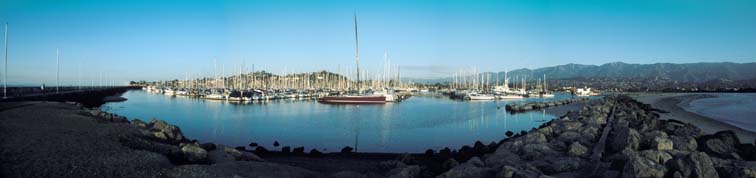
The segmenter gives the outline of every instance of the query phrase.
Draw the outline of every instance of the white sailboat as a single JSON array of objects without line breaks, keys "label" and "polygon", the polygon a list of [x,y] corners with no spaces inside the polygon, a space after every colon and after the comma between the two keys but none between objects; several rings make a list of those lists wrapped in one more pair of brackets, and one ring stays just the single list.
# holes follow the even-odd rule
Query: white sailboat
[{"label": "white sailboat", "polygon": [[471,92],[466,94],[468,95],[464,97],[466,98],[464,99],[471,100],[493,100],[496,98],[492,95],[485,94],[481,94],[477,92]]},{"label": "white sailboat", "polygon": [[497,95],[497,98],[500,99],[520,99],[525,98],[521,95],[514,94],[515,92],[510,89],[508,85],[509,84],[509,80],[507,76],[507,72],[505,69],[505,74],[504,81],[503,85],[499,86],[495,86],[494,91]]}]

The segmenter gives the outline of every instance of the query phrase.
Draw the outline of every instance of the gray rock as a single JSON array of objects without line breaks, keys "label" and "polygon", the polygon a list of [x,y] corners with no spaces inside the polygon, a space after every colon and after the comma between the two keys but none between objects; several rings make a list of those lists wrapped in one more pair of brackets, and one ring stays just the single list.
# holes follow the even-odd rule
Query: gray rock
[{"label": "gray rock", "polygon": [[655,163],[656,162],[643,157],[633,157],[629,162],[625,164],[622,173],[622,178],[661,178],[665,175],[666,169],[663,165]]},{"label": "gray rock", "polygon": [[421,170],[420,166],[416,165],[410,165],[412,166],[408,166],[395,168],[390,171],[389,172],[387,177],[392,178],[413,178],[420,177]]},{"label": "gray rock", "polygon": [[676,157],[669,166],[681,172],[682,177],[710,178],[719,178],[718,174],[711,160],[707,154],[703,152],[694,152],[684,157]]},{"label": "gray rock", "polygon": [[521,152],[521,158],[525,159],[526,160],[533,160],[537,159],[542,158],[549,155],[555,155],[557,152],[553,150],[546,143],[542,143],[540,144],[529,144],[522,147]]},{"label": "gray rock", "polygon": [[506,149],[500,149],[493,153],[494,154],[485,155],[484,160],[486,165],[492,166],[505,165],[516,165],[520,164],[521,160],[520,156]]},{"label": "gray rock", "polygon": [[517,170],[516,168],[507,165],[507,166],[502,167],[502,170],[498,172],[496,177],[505,178],[513,178],[514,174]]},{"label": "gray rock", "polygon": [[678,136],[674,135],[669,137],[669,139],[673,142],[674,148],[678,150],[691,151],[696,151],[698,147],[698,143],[697,143],[696,139],[690,136]]},{"label": "gray rock", "polygon": [[734,158],[733,154],[738,152],[737,146],[740,145],[739,139],[735,133],[731,131],[720,131],[713,135],[709,135],[701,136],[698,140],[699,146],[698,144],[700,150],[705,152],[714,156],[725,158]]},{"label": "gray rock", "polygon": [[484,167],[479,167],[472,164],[465,163],[455,167],[444,173],[443,173],[437,177],[440,178],[485,178],[494,176],[496,173],[495,169]]},{"label": "gray rock", "polygon": [[545,143],[547,140],[544,134],[539,132],[533,132],[524,136],[524,143],[527,144],[532,144]]},{"label": "gray rock", "polygon": [[137,127],[143,129],[145,129],[149,126],[146,125],[148,124],[143,121],[139,119],[136,118],[131,121],[131,124]]},{"label": "gray rock", "polygon": [[654,131],[646,132],[642,133],[641,136],[642,140],[641,142],[640,149],[655,149],[656,145],[652,145],[654,144],[652,143],[656,137],[663,138],[668,138],[668,135],[664,132],[657,130],[652,130]]},{"label": "gray rock", "polygon": [[155,130],[162,130],[169,124],[166,121],[162,120],[157,120],[156,118],[152,118],[154,119],[151,119],[150,124],[151,128]]},{"label": "gray rock", "polygon": [[583,125],[583,123],[576,121],[566,121],[559,123],[555,130],[555,132],[558,134],[567,131],[578,131]]},{"label": "gray rock", "polygon": [[265,161],[253,153],[239,150],[223,145],[217,145],[215,150],[210,151],[208,154],[208,158],[211,163],[217,163],[233,161],[256,161],[260,162]]},{"label": "gray rock", "polygon": [[618,123],[619,126],[615,125],[611,132],[609,140],[608,140],[610,144],[608,145],[609,149],[613,152],[618,152],[624,150],[625,148],[629,148],[634,150],[638,150],[640,140],[640,136],[637,131],[626,126],[622,126]]},{"label": "gray rock", "polygon": [[673,158],[671,155],[663,151],[657,150],[645,150],[640,152],[640,156],[644,157],[663,165],[664,164],[669,160]]},{"label": "gray rock", "polygon": [[584,165],[582,159],[575,157],[556,157],[558,158],[541,159],[543,160],[534,161],[532,164],[545,174],[551,175],[564,172],[575,171],[581,168],[582,165]]},{"label": "gray rock", "polygon": [[568,152],[567,152],[569,156],[573,156],[578,157],[586,155],[588,148],[587,148],[579,143],[580,142],[573,142],[569,147]]},{"label": "gray rock", "polygon": [[606,115],[604,115],[599,113],[595,113],[588,116],[584,117],[581,118],[581,121],[586,124],[593,125],[602,125],[607,123],[607,120]]},{"label": "gray rock", "polygon": [[473,157],[469,159],[466,163],[469,164],[474,165],[472,166],[483,167],[485,165],[483,161],[482,162],[480,158],[476,156],[477,157]]},{"label": "gray rock", "polygon": [[559,136],[559,140],[564,142],[569,143],[576,141],[580,138],[580,134],[574,131],[565,131],[567,132],[562,132]]},{"label": "gray rock", "polygon": [[160,140],[166,143],[173,144],[177,144],[181,142],[185,139],[180,129],[174,125],[169,124],[162,120],[158,120],[153,118],[150,122],[149,126],[152,131],[151,135]]},{"label": "gray rock", "polygon": [[193,144],[187,144],[180,148],[188,162],[197,163],[203,162],[207,160],[208,155],[207,151],[203,149],[197,145]]},{"label": "gray rock", "polygon": [[547,126],[545,127],[544,127],[537,129],[537,132],[541,133],[548,137],[549,136],[550,136],[554,135],[553,130],[551,126]]},{"label": "gray rock", "polygon": [[652,141],[650,146],[651,146],[652,149],[661,150],[672,150],[673,148],[673,143],[670,139],[659,137],[655,137]]}]

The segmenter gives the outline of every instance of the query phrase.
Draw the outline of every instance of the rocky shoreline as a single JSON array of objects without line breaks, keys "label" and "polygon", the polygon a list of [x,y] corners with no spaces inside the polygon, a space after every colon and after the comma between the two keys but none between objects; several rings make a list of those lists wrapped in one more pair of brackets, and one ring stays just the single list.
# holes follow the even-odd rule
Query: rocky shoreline
[{"label": "rocky shoreline", "polygon": [[87,109],[76,103],[26,102],[2,103],[0,110],[0,133],[4,135],[0,140],[0,177],[534,177],[756,177],[756,149],[752,143],[742,143],[732,131],[724,131],[706,136],[697,126],[674,120],[660,120],[656,110],[625,95],[614,95],[588,103],[578,111],[572,111],[529,131],[502,133],[503,140],[486,144],[480,142],[457,149],[428,150],[420,154],[400,154],[356,153],[347,148],[337,153],[321,153],[316,150],[307,151],[303,148],[273,150],[257,147],[248,151],[245,146],[239,147],[201,142],[184,137],[179,127],[157,119],[146,121],[127,118],[93,109]]}]

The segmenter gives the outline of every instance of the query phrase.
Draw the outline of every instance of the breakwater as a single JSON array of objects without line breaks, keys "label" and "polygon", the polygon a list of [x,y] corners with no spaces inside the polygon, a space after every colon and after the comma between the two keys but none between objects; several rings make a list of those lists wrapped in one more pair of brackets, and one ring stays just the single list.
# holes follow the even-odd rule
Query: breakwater
[{"label": "breakwater", "polygon": [[63,90],[59,92],[55,92],[54,89],[40,90],[31,87],[14,89],[16,90],[25,92],[17,92],[11,97],[5,99],[1,99],[0,101],[4,102],[27,101],[56,101],[65,102],[67,101],[79,103],[86,107],[97,107],[105,103],[107,97],[117,95],[133,89],[139,89],[139,87],[127,87],[110,87],[86,89],[78,89],[74,87],[67,87]]},{"label": "breakwater", "polygon": [[586,97],[582,97],[580,98],[576,98],[561,100],[553,101],[537,102],[519,103],[507,104],[505,107],[506,110],[510,112],[523,112],[533,110],[559,106],[565,105],[577,102],[584,102],[589,100],[590,99]]},{"label": "breakwater", "polygon": [[572,112],[524,133],[503,140],[494,152],[471,158],[441,174],[440,177],[537,177],[541,176],[562,177],[737,177],[753,177],[756,170],[756,149],[752,143],[741,143],[732,131],[724,131],[709,135],[703,134],[699,128],[691,124],[673,120],[658,120],[659,116],[650,106],[636,101],[624,95],[613,95],[605,98],[576,112]]}]

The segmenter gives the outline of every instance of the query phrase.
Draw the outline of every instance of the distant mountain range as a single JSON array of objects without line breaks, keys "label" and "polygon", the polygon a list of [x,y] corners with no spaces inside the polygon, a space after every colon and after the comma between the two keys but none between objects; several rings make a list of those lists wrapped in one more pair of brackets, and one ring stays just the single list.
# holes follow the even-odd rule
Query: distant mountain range
[{"label": "distant mountain range", "polygon": [[[631,64],[620,62],[614,62],[601,65],[594,65],[570,64],[534,69],[520,69],[509,71],[507,74],[511,79],[524,77],[535,80],[546,75],[547,80],[558,79],[587,78],[651,78],[683,82],[700,83],[721,80],[730,80],[734,81],[747,80],[756,80],[756,63],[733,63],[729,62],[715,63],[692,63],[678,64],[666,63],[644,64]],[[437,79],[424,79],[420,80],[414,79],[415,82],[426,83],[448,82],[454,79],[451,77]],[[496,73],[489,72],[481,74],[491,75],[493,81],[497,74],[503,81],[504,75],[504,71]],[[405,80],[414,80],[412,79],[402,79]]]}]

